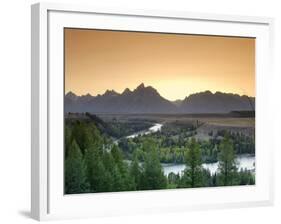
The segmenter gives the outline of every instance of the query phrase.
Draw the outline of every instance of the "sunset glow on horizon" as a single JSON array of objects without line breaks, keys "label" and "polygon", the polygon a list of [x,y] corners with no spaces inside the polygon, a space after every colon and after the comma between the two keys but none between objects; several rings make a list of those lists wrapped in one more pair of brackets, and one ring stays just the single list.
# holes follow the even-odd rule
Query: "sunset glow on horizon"
[{"label": "sunset glow on horizon", "polygon": [[67,28],[64,33],[65,35],[65,93],[71,91],[78,95],[84,95],[88,93],[94,96],[99,94],[103,94],[106,90],[114,90],[121,93],[127,88],[133,90],[143,82],[146,86],[151,86],[158,90],[160,95],[169,100],[183,99],[190,94],[204,91],[233,93],[241,95],[255,96],[255,38],[249,38],[171,34],[136,32],[95,30],[83,29],[71,29]]}]

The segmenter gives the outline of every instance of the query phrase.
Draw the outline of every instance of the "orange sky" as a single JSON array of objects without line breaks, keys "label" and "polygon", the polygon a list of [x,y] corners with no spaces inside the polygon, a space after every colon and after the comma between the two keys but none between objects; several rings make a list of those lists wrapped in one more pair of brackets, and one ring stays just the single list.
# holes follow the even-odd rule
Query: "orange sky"
[{"label": "orange sky", "polygon": [[208,90],[214,92],[219,91],[237,93],[241,95],[246,94],[250,96],[255,96],[255,39],[251,38],[224,37],[208,36],[166,34],[134,32],[103,31],[99,30],[73,29],[65,29],[65,92],[71,91],[79,95],[90,93],[92,95],[102,94],[108,89],[113,89],[118,92],[122,92],[127,87],[133,90],[141,83],[152,86],[157,89],[160,94],[167,99],[171,100],[182,99],[192,93]]}]

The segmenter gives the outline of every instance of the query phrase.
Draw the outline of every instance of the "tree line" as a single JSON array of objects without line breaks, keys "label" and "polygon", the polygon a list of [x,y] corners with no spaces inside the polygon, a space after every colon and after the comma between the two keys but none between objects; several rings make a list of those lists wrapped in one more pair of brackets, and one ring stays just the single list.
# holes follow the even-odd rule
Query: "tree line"
[{"label": "tree line", "polygon": [[230,137],[226,135],[221,142],[219,146],[219,171],[214,175],[202,167],[202,150],[199,143],[193,138],[186,143],[186,152],[184,161],[186,165],[186,168],[181,175],[172,173],[165,177],[160,160],[160,148],[158,142],[153,138],[145,138],[142,143],[139,149],[135,150],[130,161],[124,159],[123,151],[115,144],[106,137],[102,135],[94,124],[81,121],[77,121],[73,123],[66,125],[65,132],[65,194],[97,192],[107,192],[145,190],[176,188],[201,187],[221,186],[251,184],[255,183],[254,175],[249,171],[246,170],[238,171],[235,159],[235,152],[233,142]]},{"label": "tree line", "polygon": [[[165,163],[175,163],[180,164],[185,163],[185,155],[188,149],[186,146],[187,142],[194,137],[195,134],[192,128],[192,134],[190,134],[190,129],[182,128],[176,128],[172,131],[166,131],[171,129],[166,126],[170,126],[165,124],[163,130],[160,132],[153,133],[148,136],[138,136],[132,139],[125,138],[121,138],[118,143],[120,147],[124,153],[125,158],[130,159],[131,161],[133,153],[136,149],[140,149],[143,142],[147,138],[154,138],[158,142],[159,148],[159,154],[160,162]],[[213,163],[218,161],[219,146],[225,135],[232,141],[235,153],[236,154],[255,154],[255,142],[254,138],[246,135],[242,133],[231,132],[226,130],[220,130],[215,133],[211,132],[209,133],[210,139],[203,140],[199,140],[196,142],[200,145],[203,163]]]}]

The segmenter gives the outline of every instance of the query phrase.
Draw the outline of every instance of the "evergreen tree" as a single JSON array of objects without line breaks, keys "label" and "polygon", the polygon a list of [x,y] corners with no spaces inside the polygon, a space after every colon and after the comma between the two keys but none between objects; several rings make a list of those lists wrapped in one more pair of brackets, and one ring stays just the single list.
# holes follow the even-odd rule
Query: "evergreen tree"
[{"label": "evergreen tree", "polygon": [[167,180],[162,169],[162,167],[158,156],[157,149],[157,144],[151,139],[145,141],[143,145],[149,147],[144,150],[146,151],[144,163],[144,170],[142,179],[141,183],[142,187],[142,189],[148,190],[157,189],[162,189],[166,188],[167,184]]},{"label": "evergreen tree", "polygon": [[125,190],[125,188],[123,178],[119,168],[117,164],[115,164],[114,169],[113,167],[112,173],[113,187],[114,190],[112,191],[121,191]]},{"label": "evergreen tree", "polygon": [[116,164],[118,164],[118,166],[121,166],[123,161],[123,157],[121,152],[118,146],[114,144],[111,150],[111,154]]},{"label": "evergreen tree", "polygon": [[106,171],[102,160],[99,151],[99,147],[98,149],[95,145],[91,145],[85,152],[85,160],[87,167],[87,176],[90,183],[90,186],[91,192],[100,192],[104,191],[104,187],[106,183],[105,173]]},{"label": "evergreen tree", "polygon": [[71,135],[71,128],[68,127],[70,126],[65,126],[65,132],[64,137],[65,135],[64,143],[65,141],[65,147],[64,151],[65,159],[68,155],[68,152],[72,142]]},{"label": "evergreen tree", "polygon": [[102,148],[103,140],[99,132],[99,131],[94,124],[88,124],[84,122],[78,121],[74,124],[74,126],[72,132],[72,138],[75,138],[83,154],[84,152],[85,154],[85,150],[92,146],[97,147],[98,147],[100,155],[102,152]]},{"label": "evergreen tree", "polygon": [[217,186],[218,185],[217,182],[217,174],[215,173],[212,177],[211,175],[212,182],[212,186]]},{"label": "evergreen tree", "polygon": [[113,172],[115,167],[115,163],[113,158],[110,152],[104,152],[103,157],[103,164],[105,169],[104,180],[105,184],[103,190],[104,191],[114,191],[114,185]]},{"label": "evergreen tree", "polygon": [[[114,145],[111,151],[112,156],[116,165],[116,167],[114,170],[114,176],[116,179],[115,181],[118,191],[125,191],[133,190],[135,186],[134,181],[132,177],[129,172],[129,167],[127,163],[123,160],[123,156],[121,151],[117,145]],[[120,175],[120,179],[119,177]]]},{"label": "evergreen tree", "polygon": [[233,143],[230,139],[228,135],[226,135],[221,142],[219,146],[219,156],[218,154],[219,165],[218,169],[220,173],[219,175],[220,183],[221,184],[225,186],[230,185],[234,185],[235,179],[235,177],[237,170],[235,159],[235,155]]},{"label": "evergreen tree", "polygon": [[247,184],[251,185],[255,185],[255,175],[251,174],[251,176],[249,180],[249,183]]},{"label": "evergreen tree", "polygon": [[104,166],[107,171],[112,172],[113,169],[115,165],[115,162],[113,157],[111,153],[109,152],[104,152],[103,155],[103,162]]},{"label": "evergreen tree", "polygon": [[106,170],[105,171],[104,175],[103,180],[105,184],[104,185],[100,191],[103,192],[110,192],[114,191],[114,181],[112,176],[112,172],[110,172]]},{"label": "evergreen tree", "polygon": [[238,175],[238,180],[239,178],[238,183],[240,185],[253,185],[255,183],[254,176],[251,172],[251,171],[244,169],[243,169],[239,171],[237,177]]},{"label": "evergreen tree", "polygon": [[175,174],[174,172],[170,172],[168,175],[168,188],[171,189],[177,188],[177,187],[179,183],[180,178],[179,174]]},{"label": "evergreen tree", "polygon": [[86,166],[80,149],[78,145],[74,139],[69,147],[68,155],[66,159],[65,160],[65,193],[68,194],[81,193],[88,192],[89,188],[89,183],[87,182],[86,171]]},{"label": "evergreen tree", "polygon": [[183,181],[183,185],[187,187],[201,187],[203,183],[203,176],[202,172],[203,168],[202,169],[201,151],[200,146],[196,141],[193,137],[188,147],[189,148],[187,152],[185,160],[187,168],[184,170]]},{"label": "evergreen tree", "polygon": [[134,190],[139,190],[141,187],[141,174],[142,176],[141,167],[139,165],[139,161],[137,156],[137,152],[134,152],[133,156],[133,160],[130,167],[130,174],[133,179],[134,185]]}]

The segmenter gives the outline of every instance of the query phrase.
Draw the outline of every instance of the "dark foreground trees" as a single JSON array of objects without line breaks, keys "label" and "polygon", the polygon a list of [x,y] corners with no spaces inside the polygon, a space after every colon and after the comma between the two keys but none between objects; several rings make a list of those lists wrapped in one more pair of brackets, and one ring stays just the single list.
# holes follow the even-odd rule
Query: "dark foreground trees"
[{"label": "dark foreground trees", "polygon": [[188,146],[187,154],[185,160],[186,164],[186,168],[183,175],[181,183],[183,187],[198,187],[202,186],[203,182],[203,174],[202,159],[201,150],[199,145],[193,137],[192,139]]},{"label": "dark foreground trees", "polygon": [[238,171],[235,161],[235,152],[232,140],[226,135],[218,147],[219,159],[219,166],[218,173],[211,175],[210,171],[203,168],[202,163],[202,150],[199,143],[193,138],[185,143],[186,147],[184,156],[185,160],[186,168],[182,174],[177,174],[171,173],[167,176],[164,175],[163,169],[160,160],[161,149],[159,149],[159,143],[156,138],[150,137],[144,138],[141,144],[141,148],[134,149],[132,160],[129,161],[124,159],[123,152],[117,145],[109,142],[108,138],[102,136],[94,124],[80,121],[77,121],[71,125],[66,127],[65,144],[65,193],[68,194],[92,192],[110,192],[123,191],[180,188],[233,185],[242,185],[255,184],[254,174],[247,170]]},{"label": "dark foreground trees", "polygon": [[108,146],[98,131],[93,124],[89,125],[79,122],[77,122],[71,127],[72,131],[68,128],[65,142],[67,142],[66,146],[65,171],[65,193],[70,194],[74,193],[95,192],[125,191],[140,190],[164,189],[167,185],[167,179],[165,176],[160,162],[156,143],[152,140],[144,143],[144,147],[146,147],[146,152],[144,155],[144,161],[142,166],[140,165],[137,153],[135,154],[134,159],[131,163],[125,160],[124,159],[121,151],[116,144]]},{"label": "dark foreground trees", "polygon": [[160,189],[165,189],[167,185],[167,180],[162,169],[162,168],[157,150],[157,144],[151,138],[144,143],[144,147],[147,147],[144,161],[142,178],[141,179],[141,189],[147,190]]},{"label": "dark foreground trees", "polygon": [[219,165],[220,181],[221,185],[227,186],[228,185],[233,185],[234,183],[235,178],[237,174],[237,168],[235,160],[235,155],[233,143],[227,135],[222,141],[219,146],[219,155],[218,157],[219,161]]},{"label": "dark foreground trees", "polygon": [[89,190],[89,184],[87,179],[86,170],[86,165],[79,147],[75,140],[74,139],[70,145],[69,144],[69,149],[68,156],[65,161],[65,192],[68,194],[77,193],[88,192]]}]

